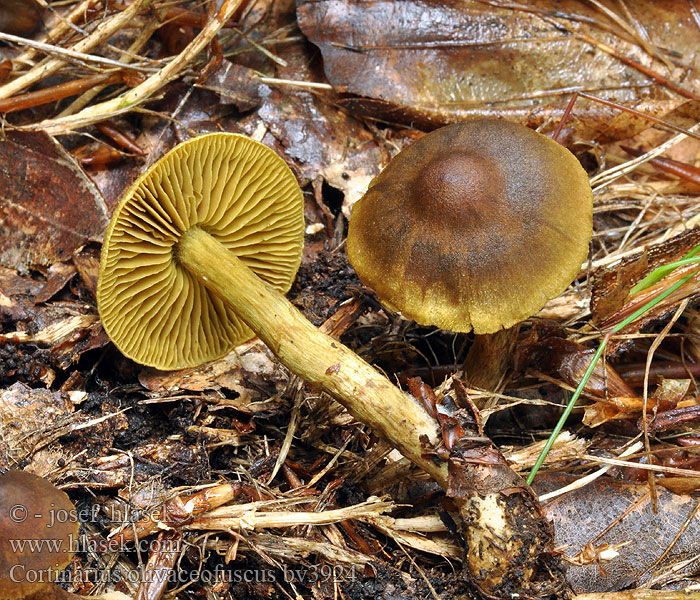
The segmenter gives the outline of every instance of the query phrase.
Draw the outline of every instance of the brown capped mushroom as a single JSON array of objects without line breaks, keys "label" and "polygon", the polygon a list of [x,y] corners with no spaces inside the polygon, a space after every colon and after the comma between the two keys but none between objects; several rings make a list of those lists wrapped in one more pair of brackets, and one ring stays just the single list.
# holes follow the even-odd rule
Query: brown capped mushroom
[{"label": "brown capped mushroom", "polygon": [[536,313],[550,299],[561,293],[574,279],[586,257],[592,232],[592,194],[588,178],[575,156],[554,141],[526,127],[501,120],[475,120],[450,125],[427,134],[400,152],[371,183],[366,195],[354,205],[347,243],[348,258],[359,276],[387,306],[420,323],[454,331],[490,334],[506,329]]},{"label": "brown capped mushroom", "polygon": [[380,300],[417,322],[455,331],[496,332],[528,318],[571,283],[585,259],[592,230],[592,195],[587,175],[573,155],[556,142],[524,126],[500,120],[478,120],[454,124],[429,133],[400,152],[372,182],[365,196],[354,205],[347,243],[349,260],[362,280],[375,291]]},{"label": "brown capped mushroom", "polygon": [[45,479],[27,472],[12,470],[0,476],[0,598],[11,600],[23,598],[66,598],[66,593],[56,587],[53,582],[70,561],[76,549],[79,525],[75,508],[66,494]]}]

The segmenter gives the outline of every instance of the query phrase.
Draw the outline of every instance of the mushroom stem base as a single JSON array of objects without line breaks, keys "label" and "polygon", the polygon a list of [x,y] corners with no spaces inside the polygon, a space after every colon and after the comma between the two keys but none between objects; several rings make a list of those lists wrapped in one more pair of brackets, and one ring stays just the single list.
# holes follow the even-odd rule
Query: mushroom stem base
[{"label": "mushroom stem base", "polygon": [[321,332],[302,315],[283,295],[266,284],[241,261],[208,233],[198,228],[192,228],[183,235],[177,249],[178,260],[211,291],[226,301],[290,371],[334,397],[356,418],[390,441],[404,456],[426,471],[445,489],[448,483],[447,465],[444,461],[435,461],[427,455],[440,439],[438,424],[415,399],[404,393],[373,367],[335,339]]}]

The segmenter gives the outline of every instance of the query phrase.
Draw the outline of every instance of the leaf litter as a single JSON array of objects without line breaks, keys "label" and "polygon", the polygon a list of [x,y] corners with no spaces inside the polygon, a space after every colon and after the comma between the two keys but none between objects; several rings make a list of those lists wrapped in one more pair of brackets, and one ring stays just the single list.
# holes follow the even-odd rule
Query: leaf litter
[{"label": "leaf litter", "polygon": [[[167,3],[103,5],[95,0],[49,3],[37,33],[24,34],[55,49],[46,63],[38,62],[47,48],[14,42],[0,47],[0,64],[13,67],[0,84],[0,96],[16,103],[3,120],[0,243],[0,398],[0,468],[28,468],[63,485],[86,514],[85,533],[99,542],[105,554],[81,553],[72,568],[75,592],[95,591],[102,583],[77,578],[78,571],[109,573],[107,588],[156,599],[166,590],[148,578],[159,568],[172,575],[195,571],[199,575],[166,587],[175,598],[214,593],[224,597],[472,597],[475,592],[453,573],[463,554],[435,484],[329,398],[289,375],[261,343],[253,341],[220,361],[184,372],[160,373],[132,364],[108,345],[94,306],[99,243],[110,213],[123,191],[140,172],[177,142],[207,131],[243,131],[270,145],[284,157],[305,188],[308,246],[292,301],[358,352],[403,382],[418,374],[436,387],[461,366],[472,338],[417,326],[381,308],[348,268],[342,244],[352,204],[393,154],[430,127],[472,116],[500,116],[553,131],[573,90],[579,89],[689,129],[696,121],[697,16],[689,3],[566,2],[553,13],[549,2],[388,3],[320,2]],[[551,492],[607,465],[598,480],[543,504],[573,593],[616,592],[645,585],[666,590],[697,590],[699,443],[696,380],[700,370],[696,265],[662,278],[644,293],[650,298],[687,273],[694,277],[642,319],[612,338],[586,395],[537,479],[537,493]],[[667,129],[613,107],[579,98],[568,124],[567,143],[596,180],[595,233],[589,261],[572,287],[521,328],[509,374],[496,390],[456,390],[449,381],[436,391],[481,408],[478,420],[517,473],[530,469],[547,435],[603,333],[644,301],[628,295],[634,283],[697,246],[697,189],[693,181],[650,162],[608,181],[602,177],[631,160],[624,147],[653,149],[673,137]],[[692,168],[700,164],[698,140],[687,137],[665,154]],[[57,86],[113,70],[120,74],[62,100]],[[163,527],[169,531],[140,556],[134,552],[134,532],[148,540]],[[646,449],[616,461],[628,441],[647,434]],[[654,339],[683,305],[683,310],[647,363]],[[23,94],[43,88],[51,100],[33,107]],[[135,144],[124,149],[119,133]]]}]

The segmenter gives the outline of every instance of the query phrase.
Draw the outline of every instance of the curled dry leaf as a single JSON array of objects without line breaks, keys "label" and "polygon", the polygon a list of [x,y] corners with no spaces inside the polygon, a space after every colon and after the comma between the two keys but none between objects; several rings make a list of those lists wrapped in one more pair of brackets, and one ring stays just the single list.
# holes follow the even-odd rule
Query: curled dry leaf
[{"label": "curled dry leaf", "polygon": [[[527,342],[520,345],[516,354],[516,369],[529,369],[554,375],[573,387],[577,386],[592,359],[595,349],[586,347],[573,341],[554,336],[548,336],[540,339]],[[598,362],[595,367],[592,375],[583,391],[598,397],[635,396],[634,392],[617,373],[611,365]]]},{"label": "curled dry leaf", "polygon": [[[645,0],[626,4],[627,13],[615,3],[608,15],[591,2],[539,0],[528,2],[469,1],[457,3],[446,0],[428,3],[417,0],[364,2],[357,0],[300,0],[297,5],[298,24],[307,37],[321,49],[327,78],[337,91],[364,97],[347,101],[354,109],[391,120],[434,126],[478,116],[496,116],[537,126],[561,116],[568,94],[575,90],[584,90],[661,117],[700,93],[697,77],[693,76],[700,46],[700,32],[693,17],[693,7],[685,0],[661,3]],[[585,137],[624,138],[648,126],[643,120],[583,101],[576,106],[572,123]]]},{"label": "curled dry leaf", "polygon": [[25,267],[33,264],[48,265],[69,259],[74,251],[90,240],[100,240],[108,221],[108,212],[103,199],[94,185],[70,156],[53,138],[41,132],[10,132],[0,143],[0,240],[0,264],[12,268]]},{"label": "curled dry leaf", "polygon": [[642,252],[626,258],[611,266],[601,267],[592,273],[592,288],[590,305],[593,322],[597,325],[608,325],[610,321],[614,321],[615,313],[622,309],[631,287],[655,269],[680,259],[700,243],[700,229],[691,229],[663,242],[649,247]]},{"label": "curled dry leaf", "polygon": [[[694,407],[695,399],[690,399],[683,400],[690,388],[690,379],[667,379],[661,378],[659,383],[652,397],[647,399],[647,414],[653,413],[656,418],[650,420],[649,427],[650,432],[656,429],[669,429],[674,418],[673,411],[679,404],[683,408]],[[583,421],[586,426],[596,427],[613,420],[639,418],[644,409],[644,399],[639,396],[619,396],[608,398],[585,407]],[[678,416],[676,425],[682,423],[682,417]]]},{"label": "curled dry leaf", "polygon": [[[139,382],[152,392],[165,393],[181,390],[199,391],[223,388],[238,392],[247,401],[259,399],[262,394],[259,390],[273,383],[279,388],[271,393],[281,393],[286,385],[286,373],[273,358],[266,346],[256,338],[237,347],[235,351],[218,360],[195,367],[177,371],[166,372],[153,370],[144,370],[139,377]],[[260,381],[247,382],[246,377],[249,373],[251,377],[258,377]]]}]

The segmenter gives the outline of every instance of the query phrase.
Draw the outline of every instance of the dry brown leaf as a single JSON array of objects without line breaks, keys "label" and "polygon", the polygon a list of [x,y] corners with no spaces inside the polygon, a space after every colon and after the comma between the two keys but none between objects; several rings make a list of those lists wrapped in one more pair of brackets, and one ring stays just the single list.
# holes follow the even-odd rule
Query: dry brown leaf
[{"label": "dry brown leaf", "polygon": [[108,221],[108,211],[103,199],[94,185],[70,156],[52,137],[40,132],[10,132],[0,143],[0,245],[0,264],[13,268],[37,264],[45,266],[70,259],[74,251],[90,240],[100,240]]},{"label": "dry brown leaf", "polygon": [[[687,379],[666,379],[661,377],[653,396],[647,400],[647,413],[656,415],[649,425],[650,430],[657,428],[669,428],[668,421],[673,422],[672,410],[680,403],[689,391],[691,381]],[[644,410],[644,399],[638,396],[632,397],[618,396],[607,398],[603,401],[599,401],[585,407],[583,421],[584,425],[591,427],[596,427],[613,420],[639,418]],[[681,408],[687,408],[696,405],[695,399],[690,398],[682,401]],[[657,425],[656,419],[661,419],[662,415],[670,418]],[[679,421],[674,424],[678,426],[684,421]]]},{"label": "dry brown leaf", "polygon": [[[364,97],[349,101],[358,111],[392,120],[433,126],[477,116],[508,118],[535,126],[560,117],[572,90],[586,91],[662,117],[700,93],[696,71],[700,41],[700,32],[693,17],[693,7],[685,0],[660,3],[646,0],[626,4],[629,15],[615,2],[600,3],[615,15],[606,14],[592,2],[539,0],[529,2],[469,1],[457,3],[447,0],[427,3],[417,0],[364,2],[357,0],[305,0],[298,3],[299,27],[322,51],[327,78],[338,91]],[[585,137],[626,138],[647,125],[641,120],[595,104],[578,101],[572,122]]]},{"label": "dry brown leaf", "polygon": [[[295,167],[302,184],[322,178],[331,186],[344,194],[346,218],[349,214],[348,207],[364,193],[369,183],[389,159],[389,154],[380,145],[375,135],[349,111],[339,109],[336,95],[325,90],[310,90],[293,85],[277,84],[258,87],[262,102],[252,122],[257,126],[262,121],[272,136],[263,140],[285,155],[287,161]],[[278,68],[277,79],[284,81],[313,82],[323,76],[313,71],[307,45],[302,43],[286,46],[284,56],[287,66]]]}]

